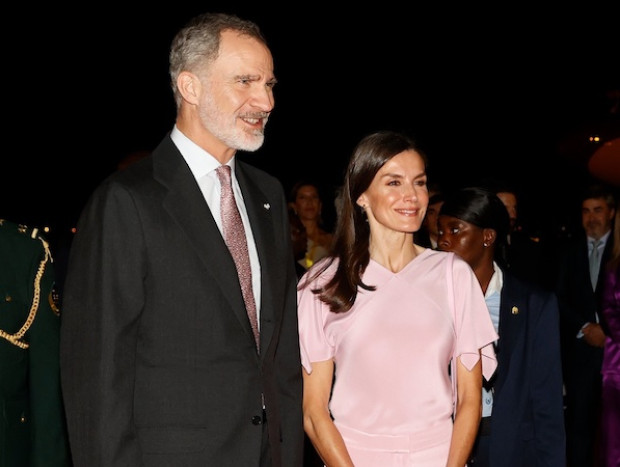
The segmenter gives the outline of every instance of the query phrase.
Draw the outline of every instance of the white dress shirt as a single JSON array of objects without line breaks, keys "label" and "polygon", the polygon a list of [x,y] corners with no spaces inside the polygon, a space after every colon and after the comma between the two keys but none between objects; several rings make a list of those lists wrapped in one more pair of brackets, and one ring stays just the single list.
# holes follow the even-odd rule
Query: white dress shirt
[{"label": "white dress shirt", "polygon": [[[175,124],[170,137],[181,153],[195,178],[208,205],[219,229],[223,236],[223,229],[220,211],[220,200],[221,186],[215,170],[221,165],[219,161],[184,135]],[[235,175],[235,159],[234,157],[227,163],[231,168],[232,184],[236,202],[242,219],[246,235],[252,274],[252,284],[256,304],[258,321],[260,327],[261,280],[259,259],[251,227],[239,185]]]},{"label": "white dress shirt", "polygon": [[[501,302],[500,298],[503,285],[503,273],[494,261],[494,273],[487,288],[485,295],[485,298],[491,319],[495,329],[499,334],[499,318],[500,320],[499,310]],[[483,388],[482,391],[482,416],[485,417],[491,416],[493,403],[493,390],[489,391]]]}]

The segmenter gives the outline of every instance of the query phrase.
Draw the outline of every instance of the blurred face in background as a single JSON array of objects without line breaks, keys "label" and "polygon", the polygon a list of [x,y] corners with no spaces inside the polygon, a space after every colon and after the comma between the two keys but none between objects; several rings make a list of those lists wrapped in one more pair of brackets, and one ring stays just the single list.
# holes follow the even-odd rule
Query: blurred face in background
[{"label": "blurred face in background", "polygon": [[582,224],[587,236],[598,240],[611,229],[613,218],[615,214],[615,210],[608,205],[604,198],[590,198],[583,201],[582,206]]},{"label": "blurred face in background", "polygon": [[430,236],[434,239],[438,239],[438,217],[443,201],[438,201],[428,205],[427,211],[424,223]]},{"label": "blurred face in background", "polygon": [[294,210],[301,220],[306,220],[319,221],[321,214],[322,205],[318,189],[313,185],[302,185],[297,191],[296,197],[294,201]]},{"label": "blurred face in background", "polygon": [[517,222],[518,210],[517,199],[515,194],[510,192],[498,192],[497,195],[506,207],[509,215],[510,223],[510,230],[513,231],[516,227]]}]

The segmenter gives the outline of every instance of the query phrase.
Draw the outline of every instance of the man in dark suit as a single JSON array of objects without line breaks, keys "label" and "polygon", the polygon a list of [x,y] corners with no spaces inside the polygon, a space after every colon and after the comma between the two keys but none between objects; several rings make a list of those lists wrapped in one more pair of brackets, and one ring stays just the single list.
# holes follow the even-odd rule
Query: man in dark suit
[{"label": "man in dark suit", "polygon": [[520,217],[519,196],[517,190],[505,182],[496,182],[493,187],[496,194],[505,206],[509,215],[510,227],[506,243],[501,253],[502,266],[516,276],[529,282],[534,282],[551,290],[555,287],[554,274],[546,247],[540,234],[530,232],[530,229],[525,227]]},{"label": "man in dark suit", "polygon": [[[302,387],[296,308],[296,282],[285,196],[281,184],[273,177],[235,158],[237,150],[256,151],[263,143],[265,125],[274,105],[273,90],[275,83],[272,55],[257,25],[230,15],[207,14],[196,17],[174,37],[170,54],[170,71],[177,110],[176,125],[150,155],[111,176],[95,190],[81,215],[71,249],[65,286],[64,315],[61,330],[61,374],[75,467],[127,466],[164,467],[244,466],[287,467],[303,464]],[[242,292],[247,277],[240,277],[223,235],[230,213],[220,206],[220,193],[224,188],[215,172],[224,165],[231,166],[234,197],[242,219],[251,270],[251,291],[257,307],[260,338],[256,343]]]},{"label": "man in dark suit", "polygon": [[5,220],[0,219],[0,345],[0,467],[28,467],[33,466],[66,467],[71,466],[61,393],[59,364],[60,311],[54,286],[55,276],[50,249],[47,241],[39,235],[37,230]]},{"label": "man in dark suit", "polygon": [[[613,191],[603,185],[589,186],[581,199],[581,217],[583,230],[573,237],[563,249],[559,257],[558,279],[556,291],[560,306],[562,330],[564,380],[566,393],[566,418],[568,467],[588,467],[593,465],[601,397],[601,370],[605,336],[599,301],[602,265],[607,261],[613,247],[612,225],[616,206]],[[590,272],[589,258],[598,252],[600,256],[594,272]],[[596,247],[595,253],[594,241],[599,241]]]}]

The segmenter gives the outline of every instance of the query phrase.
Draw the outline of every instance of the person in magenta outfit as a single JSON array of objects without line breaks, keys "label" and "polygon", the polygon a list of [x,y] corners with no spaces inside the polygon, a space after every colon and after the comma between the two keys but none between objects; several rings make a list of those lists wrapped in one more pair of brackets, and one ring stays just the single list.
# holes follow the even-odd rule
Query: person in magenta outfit
[{"label": "person in magenta outfit", "polygon": [[613,234],[614,238],[614,245],[611,256],[604,272],[604,285],[602,297],[602,307],[603,322],[606,327],[606,337],[603,356],[602,373],[602,412],[601,447],[602,465],[606,467],[620,467],[620,210],[616,210]]},{"label": "person in magenta outfit", "polygon": [[345,176],[342,205],[335,233],[333,253],[315,264],[301,279],[298,288],[298,314],[304,385],[303,405],[305,430],[327,466],[381,467],[402,466],[434,467],[438,466],[463,467],[471,450],[480,420],[482,376],[489,377],[496,368],[496,360],[492,344],[498,337],[489,316],[480,285],[468,264],[453,253],[436,251],[413,244],[413,233],[419,229],[426,212],[428,197],[425,159],[413,141],[404,135],[392,132],[378,132],[367,136],[356,146]]}]

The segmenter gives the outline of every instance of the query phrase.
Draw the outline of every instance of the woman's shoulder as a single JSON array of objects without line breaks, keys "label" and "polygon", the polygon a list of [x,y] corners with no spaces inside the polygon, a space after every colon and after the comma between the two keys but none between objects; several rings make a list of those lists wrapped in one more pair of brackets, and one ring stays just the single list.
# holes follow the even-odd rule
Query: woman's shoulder
[{"label": "woman's shoulder", "polygon": [[450,252],[432,249],[433,248],[419,247],[423,249],[419,256],[422,256],[429,261],[440,263],[453,262],[456,258],[457,262],[460,259],[454,252]]},{"label": "woman's shoulder", "polygon": [[441,271],[441,274],[445,274],[446,271],[450,271],[450,275],[456,278],[469,277],[475,277],[473,270],[467,262],[457,254],[453,252],[444,251],[427,248],[424,252],[422,257],[423,257],[428,270],[432,270]]},{"label": "woman's shoulder", "polygon": [[333,277],[338,265],[338,258],[329,256],[327,256],[320,259],[310,267],[300,279],[298,285],[298,289],[302,289],[310,286],[313,288],[323,285]]}]

